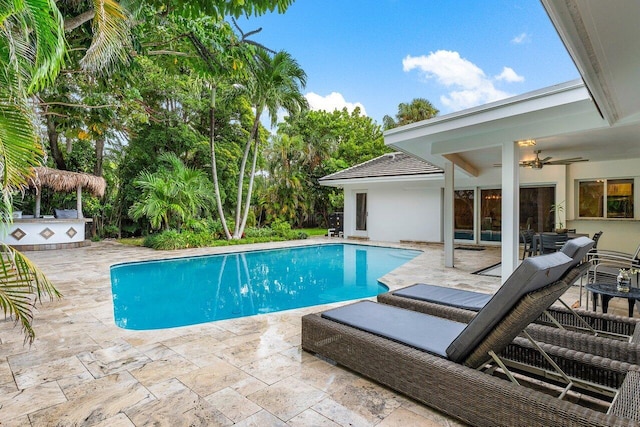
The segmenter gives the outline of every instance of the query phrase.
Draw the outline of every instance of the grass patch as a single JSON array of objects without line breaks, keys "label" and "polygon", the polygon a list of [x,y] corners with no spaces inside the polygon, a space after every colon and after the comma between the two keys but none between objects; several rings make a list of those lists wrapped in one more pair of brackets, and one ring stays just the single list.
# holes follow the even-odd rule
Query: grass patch
[{"label": "grass patch", "polygon": [[309,236],[324,236],[328,233],[326,228],[304,228],[302,229],[297,229],[297,231],[300,231],[305,233]]},{"label": "grass patch", "polygon": [[143,246],[144,237],[135,237],[133,238],[125,238],[117,239],[117,242],[128,246]]}]

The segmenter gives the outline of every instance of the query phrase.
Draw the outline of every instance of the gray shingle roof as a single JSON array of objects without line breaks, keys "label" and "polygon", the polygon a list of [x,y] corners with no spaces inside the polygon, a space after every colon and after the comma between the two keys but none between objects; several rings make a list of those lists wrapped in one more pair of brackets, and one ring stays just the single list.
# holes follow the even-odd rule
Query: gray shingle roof
[{"label": "gray shingle roof", "polygon": [[443,170],[425,161],[417,159],[407,154],[401,152],[397,152],[383,155],[368,161],[359,164],[338,172],[322,177],[319,181],[329,181],[349,179],[404,176],[434,174],[442,174]]}]

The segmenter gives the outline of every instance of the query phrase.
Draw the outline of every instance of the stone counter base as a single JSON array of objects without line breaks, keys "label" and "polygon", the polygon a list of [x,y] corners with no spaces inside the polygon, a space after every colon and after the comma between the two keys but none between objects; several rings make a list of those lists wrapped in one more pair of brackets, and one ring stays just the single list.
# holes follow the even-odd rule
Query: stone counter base
[{"label": "stone counter base", "polygon": [[10,245],[15,249],[22,252],[27,251],[39,251],[48,250],[65,249],[69,249],[90,246],[92,241],[88,240],[85,240],[80,242],[60,243],[44,244],[14,245]]}]

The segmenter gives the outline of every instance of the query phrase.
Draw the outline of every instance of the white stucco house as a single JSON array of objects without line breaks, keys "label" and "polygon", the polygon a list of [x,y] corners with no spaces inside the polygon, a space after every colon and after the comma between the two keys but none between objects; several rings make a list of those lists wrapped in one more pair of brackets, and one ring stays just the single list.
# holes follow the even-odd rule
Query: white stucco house
[{"label": "white stucco house", "polygon": [[442,169],[404,153],[397,152],[384,155],[319,179],[320,184],[344,189],[344,236],[349,237],[364,238],[373,240],[394,242],[405,241],[442,242],[442,184],[444,180]]},{"label": "white stucco house", "polygon": [[[323,180],[343,187],[345,191],[345,236],[364,234],[354,223],[358,194],[367,193],[367,238],[387,240],[403,240],[407,229],[418,230],[408,240],[431,240],[440,234],[445,253],[445,266],[454,266],[454,247],[459,240],[477,243],[501,241],[503,279],[518,265],[519,228],[529,226],[541,230],[559,222],[585,233],[604,231],[600,246],[632,253],[640,242],[640,33],[637,22],[640,12],[640,1],[609,2],[589,0],[542,0],[543,5],[583,78],[503,100],[390,130],[385,133],[385,143],[399,151],[425,161],[441,170],[426,179],[402,182],[406,177],[367,177]],[[439,223],[440,233],[417,224],[416,212],[423,212],[421,221]],[[549,206],[561,203],[563,210],[549,217]],[[540,150],[539,158],[556,164],[536,163],[534,150]],[[425,202],[438,200],[437,194],[442,195],[437,208]],[[380,224],[388,224],[391,230],[377,231]],[[380,211],[389,217],[380,220]],[[409,197],[411,191],[420,197]],[[526,161],[529,167],[519,167]]]}]

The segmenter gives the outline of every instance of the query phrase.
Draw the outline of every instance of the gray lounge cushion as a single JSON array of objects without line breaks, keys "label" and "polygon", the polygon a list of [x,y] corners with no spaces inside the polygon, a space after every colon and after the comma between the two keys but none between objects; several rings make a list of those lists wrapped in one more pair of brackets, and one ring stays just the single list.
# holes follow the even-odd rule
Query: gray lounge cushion
[{"label": "gray lounge cushion", "polygon": [[394,292],[393,295],[403,297],[435,303],[474,311],[478,311],[484,307],[491,298],[492,294],[488,294],[428,284],[416,284]]},{"label": "gray lounge cushion", "polygon": [[[488,302],[493,295],[428,284],[416,284],[394,292],[393,295],[455,307],[473,311],[480,311]],[[561,252],[572,258],[571,267],[575,266],[581,262],[594,245],[594,241],[587,237],[579,237],[566,242],[561,249]]]},{"label": "gray lounge cushion", "polygon": [[55,215],[56,218],[61,219],[74,219],[78,218],[78,211],[75,209],[54,209]]},{"label": "gray lounge cushion", "polygon": [[446,351],[450,359],[461,364],[469,354],[513,307],[526,294],[546,286],[558,280],[569,268],[574,260],[561,252],[557,252],[535,257],[526,258],[511,275],[456,339],[451,344]]},{"label": "gray lounge cushion", "polygon": [[585,257],[591,249],[595,243],[593,240],[585,236],[581,236],[574,239],[568,240],[562,247],[560,251],[573,259],[572,266],[578,265]]},{"label": "gray lounge cushion", "polygon": [[388,339],[393,340],[432,354],[447,358],[446,349],[461,332],[466,325],[461,323],[388,305],[375,303],[370,301],[362,301],[357,303],[322,312],[322,317],[363,330]]}]

